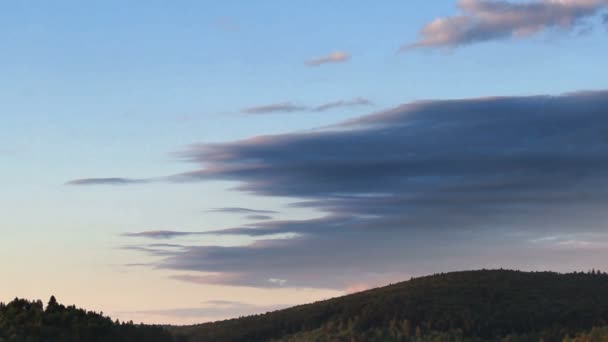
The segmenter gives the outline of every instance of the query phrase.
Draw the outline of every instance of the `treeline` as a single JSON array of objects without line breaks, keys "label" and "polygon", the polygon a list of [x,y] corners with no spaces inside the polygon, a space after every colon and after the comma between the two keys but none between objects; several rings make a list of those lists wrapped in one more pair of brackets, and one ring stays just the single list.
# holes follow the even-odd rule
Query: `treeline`
[{"label": "treeline", "polygon": [[114,321],[103,314],[85,310],[71,306],[65,306],[57,302],[55,297],[51,297],[45,309],[41,300],[31,301],[17,298],[6,304],[0,302],[0,342],[121,342],[136,342],[140,341],[153,342],[165,342],[174,341],[172,335],[161,326],[137,325],[132,322],[124,322]]},{"label": "treeline", "polygon": [[509,270],[481,270],[441,274],[413,279],[409,281],[329,300],[259,315],[193,326],[177,328],[177,332],[189,336],[192,341],[437,341],[561,341],[567,338],[578,338],[573,341],[587,341],[584,333],[608,325],[608,275],[595,270],[583,273],[560,274],[552,272],[524,272]]}]

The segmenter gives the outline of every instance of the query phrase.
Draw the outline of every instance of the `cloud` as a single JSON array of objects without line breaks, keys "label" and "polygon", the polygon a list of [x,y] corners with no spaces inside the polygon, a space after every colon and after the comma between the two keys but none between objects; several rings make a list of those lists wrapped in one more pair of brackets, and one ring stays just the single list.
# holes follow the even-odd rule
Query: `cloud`
[{"label": "cloud", "polygon": [[[186,248],[186,246],[177,244],[155,243],[156,244],[136,245],[131,245],[121,246],[120,249],[124,250],[128,250],[147,253],[148,254],[158,256],[165,256],[173,254],[171,250],[181,249]],[[153,266],[148,264],[136,264],[131,263],[124,266]],[[156,238],[161,238],[159,237],[153,237]]]},{"label": "cloud", "polygon": [[606,26],[608,29],[608,13],[606,13],[602,15],[602,20],[603,22]]},{"label": "cloud", "polygon": [[224,207],[222,208],[216,208],[206,211],[209,212],[215,212],[235,214],[242,214],[246,215],[246,218],[252,220],[269,220],[273,218],[271,215],[274,214],[278,214],[279,212],[272,210],[260,210],[238,207]]},{"label": "cloud", "polygon": [[[137,246],[123,246],[119,249],[126,250],[140,252],[156,256],[168,256],[173,255],[173,253],[165,249],[157,247]],[[128,263],[123,266],[154,266],[150,264]]]},{"label": "cloud", "polygon": [[157,247],[174,248],[182,248],[186,246],[178,244],[159,243],[152,243],[154,244],[149,244],[146,246],[150,247],[159,248]]},{"label": "cloud", "polygon": [[313,111],[317,112],[321,112],[337,108],[345,108],[361,106],[367,106],[372,105],[371,101],[364,98],[358,97],[351,100],[343,100],[325,103],[318,106],[312,109]]},{"label": "cloud", "polygon": [[280,112],[292,112],[303,111],[307,110],[307,107],[285,102],[286,103],[278,103],[246,108],[241,111],[247,114],[264,114]]},{"label": "cloud", "polygon": [[541,237],[536,239],[532,239],[528,242],[535,244],[539,244],[556,249],[589,249],[605,250],[608,245],[608,240],[605,233],[571,233],[567,234],[559,234]]},{"label": "cloud", "polygon": [[249,215],[245,218],[252,220],[269,220],[273,218],[272,216],[266,215]]},{"label": "cloud", "polygon": [[261,210],[239,207],[223,207],[221,208],[214,208],[206,212],[220,212],[227,213],[248,214],[278,214],[278,212],[273,210]]},{"label": "cloud", "polygon": [[514,2],[502,0],[460,0],[458,4],[463,14],[435,19],[424,27],[420,32],[421,37],[417,42],[403,46],[402,51],[421,48],[439,48],[443,47],[452,48],[487,41],[512,38],[523,38],[535,35],[550,29],[558,28],[570,31],[582,23],[586,19],[596,14],[602,9],[608,6],[608,0],[548,0],[521,2]]},{"label": "cloud", "polygon": [[[178,182],[238,181],[238,189],[259,196],[292,198],[291,206],[313,209],[318,216],[299,220],[269,220],[205,233],[256,238],[250,243],[232,246],[198,245],[166,250],[154,267],[188,273],[173,278],[196,283],[273,288],[277,287],[346,289],[356,284],[377,285],[406,279],[410,276],[461,269],[502,267],[528,269],[578,270],[599,267],[608,255],[607,248],[590,248],[590,240],[597,246],[608,245],[608,235],[602,235],[608,215],[604,209],[608,195],[608,91],[570,93],[556,96],[498,97],[454,100],[433,100],[411,103],[344,122],[322,130],[266,136],[218,144],[191,145],[183,154],[184,161],[194,164],[192,171],[169,178]],[[546,236],[568,236],[552,243],[531,243]],[[268,279],[280,279],[283,285]]]},{"label": "cloud", "polygon": [[316,67],[324,64],[333,63],[341,63],[349,61],[351,57],[349,53],[341,51],[337,51],[328,55],[319,58],[311,59],[305,62],[306,65]]},{"label": "cloud", "polygon": [[115,178],[87,178],[71,180],[66,183],[68,185],[80,186],[99,185],[126,185],[146,183],[148,181],[140,179],[123,178],[119,178],[113,177]]},{"label": "cloud", "polygon": [[204,232],[186,232],[182,231],[160,230],[154,230],[150,231],[144,231],[140,232],[126,233],[122,234],[122,236],[131,237],[142,237],[156,239],[169,239],[182,236],[194,235],[198,235],[205,234]]},{"label": "cloud", "polygon": [[[287,280],[274,277],[262,278],[254,274],[249,274],[241,272],[214,272],[216,273],[194,274],[184,274],[174,275],[169,278],[173,279],[198,284],[224,285],[228,284],[238,286],[253,286],[263,288],[280,288],[288,286]],[[157,256],[164,256],[161,254],[154,254]]]},{"label": "cloud", "polygon": [[269,283],[274,284],[280,287],[286,286],[287,280],[283,279],[273,278],[269,278],[268,281]]},{"label": "cloud", "polygon": [[306,111],[311,112],[322,112],[339,108],[349,108],[363,106],[369,106],[373,104],[372,101],[362,97],[357,97],[350,100],[340,100],[324,103],[313,107],[297,105],[290,103],[280,103],[247,108],[243,109],[242,112],[248,114],[268,114],[280,112],[284,112],[288,113],[295,112],[302,112]]}]

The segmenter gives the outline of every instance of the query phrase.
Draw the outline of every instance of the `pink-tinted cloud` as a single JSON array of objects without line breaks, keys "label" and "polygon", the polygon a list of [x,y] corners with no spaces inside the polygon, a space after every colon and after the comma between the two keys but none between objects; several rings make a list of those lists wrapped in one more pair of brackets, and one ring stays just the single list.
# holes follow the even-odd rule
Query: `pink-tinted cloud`
[{"label": "pink-tinted cloud", "polygon": [[524,38],[538,34],[549,29],[558,28],[569,31],[582,23],[584,19],[596,15],[599,11],[608,6],[608,0],[545,0],[522,2],[514,2],[503,0],[460,0],[458,4],[463,13],[453,16],[437,18],[422,28],[420,39],[416,42],[402,46],[402,51],[420,48],[427,48],[456,47],[486,41],[513,38]]},{"label": "pink-tinted cloud", "polygon": [[337,51],[325,56],[308,60],[304,63],[308,66],[319,66],[324,64],[333,63],[340,63],[347,62],[352,57],[349,53],[341,51]]}]

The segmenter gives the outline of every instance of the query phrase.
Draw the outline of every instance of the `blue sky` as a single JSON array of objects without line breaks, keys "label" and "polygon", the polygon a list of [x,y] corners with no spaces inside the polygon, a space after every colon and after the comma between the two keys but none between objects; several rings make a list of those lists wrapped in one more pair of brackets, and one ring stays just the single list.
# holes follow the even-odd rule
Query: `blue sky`
[{"label": "blue sky", "polygon": [[[150,242],[144,238],[128,238],[121,234],[161,230],[197,232],[256,225],[241,213],[208,212],[211,208],[238,207],[278,211],[272,222],[289,227],[294,221],[325,217],[324,205],[292,205],[301,201],[330,201],[335,194],[311,194],[300,189],[267,187],[244,171],[235,175],[221,171],[205,176],[207,181],[166,182],[165,177],[215,166],[223,171],[226,166],[214,153],[270,160],[266,152],[250,152],[240,140],[262,135],[285,134],[284,138],[267,138],[250,141],[251,145],[295,154],[295,161],[322,161],[297,157],[300,145],[317,144],[295,135],[374,113],[382,113],[417,100],[473,99],[501,96],[557,95],[576,91],[608,89],[606,65],[608,27],[601,20],[606,11],[606,1],[568,0],[553,18],[533,15],[557,4],[548,0],[519,12],[520,7],[531,2],[490,2],[514,7],[487,10],[478,6],[479,0],[447,1],[386,1],[375,7],[363,2],[311,1],[296,5],[278,1],[239,2],[177,1],[106,1],[93,4],[76,1],[35,1],[7,2],[0,4],[0,122],[1,232],[5,235],[0,272],[11,276],[8,284],[0,289],[0,299],[7,300],[17,295],[38,298],[55,293],[60,299],[136,320],[186,323],[218,318],[203,306],[190,317],[172,316],[176,311],[216,300],[233,301],[248,310],[300,303],[345,293],[349,288],[343,284],[374,286],[397,277],[425,272],[420,265],[393,271],[362,278],[356,273],[326,286],[311,281],[294,287],[264,288],[244,280],[233,282],[199,277],[210,269],[188,269],[183,256],[133,250]],[[247,234],[192,234],[168,241],[185,246],[245,246],[261,238]],[[466,30],[439,43],[437,37],[422,30],[436,18],[448,18],[461,14],[470,19]],[[77,179],[111,178],[147,179],[153,182],[120,186],[70,186],[65,183]],[[300,111],[247,114],[246,108],[280,105],[308,108]],[[341,61],[309,67],[306,62],[338,52],[348,57]],[[554,241],[584,241],[568,230],[557,235],[542,231]],[[280,241],[303,233],[299,230],[279,229]],[[437,258],[433,271],[460,267]],[[402,46],[418,42],[432,42],[422,47],[400,52]],[[310,153],[316,155],[345,147],[330,145]],[[449,31],[460,32],[450,19],[443,21]],[[321,112],[309,109],[327,104],[339,104]],[[233,190],[238,184],[258,187],[247,191]],[[519,19],[506,23],[499,19],[511,13]],[[347,268],[365,273],[375,265]],[[163,300],[152,306],[148,301],[163,295]],[[593,228],[576,234],[601,234]],[[232,305],[228,311],[239,314],[238,305]],[[558,101],[589,101],[567,97]],[[276,179],[293,177],[275,172]],[[128,267],[138,262],[152,267]],[[216,273],[231,273],[214,265]],[[327,137],[329,142],[340,142],[342,138]],[[380,242],[392,235],[376,235]],[[522,265],[529,268],[553,265]],[[499,225],[490,219],[485,225]]]}]

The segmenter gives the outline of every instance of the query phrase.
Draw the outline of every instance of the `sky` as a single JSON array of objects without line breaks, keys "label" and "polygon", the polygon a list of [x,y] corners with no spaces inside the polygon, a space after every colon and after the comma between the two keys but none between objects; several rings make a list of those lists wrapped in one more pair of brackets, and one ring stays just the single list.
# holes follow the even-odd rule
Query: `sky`
[{"label": "sky", "polygon": [[99,311],[124,320],[151,323],[190,324],[256,313],[338,296],[426,274],[485,267],[565,271],[603,269],[608,256],[605,204],[608,197],[608,67],[608,0],[555,0],[517,1],[497,0],[385,1],[379,6],[363,2],[311,1],[287,4],[283,1],[117,1],[90,2],[59,0],[0,2],[0,234],[0,302],[17,297],[46,300],[53,293],[60,302]]}]

